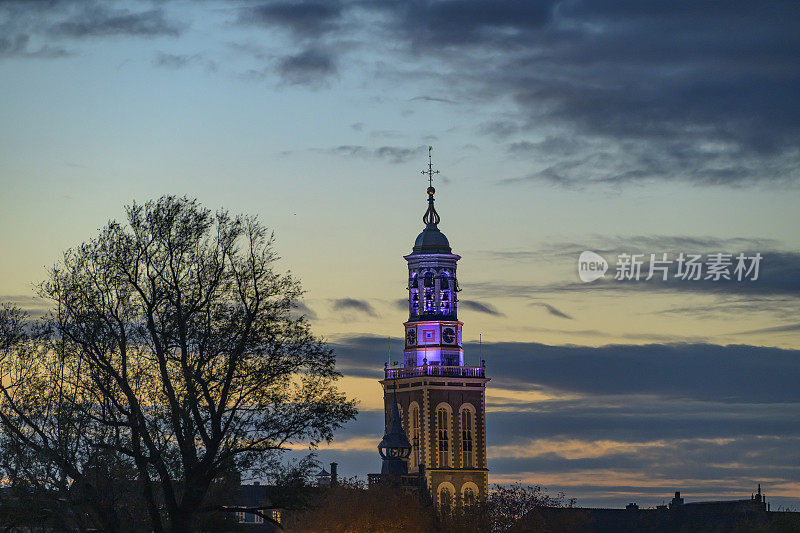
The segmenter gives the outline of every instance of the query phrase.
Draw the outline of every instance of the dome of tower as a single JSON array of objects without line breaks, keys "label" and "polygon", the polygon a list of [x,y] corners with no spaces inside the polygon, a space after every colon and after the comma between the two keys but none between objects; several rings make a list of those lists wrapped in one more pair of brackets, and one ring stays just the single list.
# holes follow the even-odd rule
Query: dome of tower
[{"label": "dome of tower", "polygon": [[413,253],[428,254],[448,254],[452,253],[447,237],[441,232],[435,224],[428,224],[426,228],[419,234],[415,241],[413,249]]}]

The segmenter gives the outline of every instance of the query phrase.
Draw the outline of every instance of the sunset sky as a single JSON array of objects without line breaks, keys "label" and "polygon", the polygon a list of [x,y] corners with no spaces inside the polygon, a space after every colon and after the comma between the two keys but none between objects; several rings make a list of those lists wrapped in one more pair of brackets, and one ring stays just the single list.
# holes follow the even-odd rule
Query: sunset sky
[{"label": "sunset sky", "polygon": [[[428,145],[433,147],[440,226],[458,255],[467,363],[486,358],[490,482],[535,482],[577,498],[580,506],[659,505],[679,489],[689,501],[748,497],[760,481],[773,505],[800,508],[800,211],[800,2],[484,1],[140,1],[124,2],[3,0],[0,11],[0,300],[17,302],[35,314],[46,309],[31,288],[65,250],[92,237],[107,220],[124,218],[124,206],[170,194],[194,196],[208,207],[255,215],[275,231],[281,266],[304,281],[306,317],[336,347],[346,389],[360,400],[360,416],[319,453],[323,461],[337,460],[346,477],[380,471],[376,446],[383,429],[380,378],[390,335],[394,359],[401,359],[407,255],[423,225]],[[762,254],[757,281],[613,280],[619,254],[667,254],[672,260],[680,254]],[[587,249],[611,263],[605,279],[585,284],[578,277],[578,255]]]}]

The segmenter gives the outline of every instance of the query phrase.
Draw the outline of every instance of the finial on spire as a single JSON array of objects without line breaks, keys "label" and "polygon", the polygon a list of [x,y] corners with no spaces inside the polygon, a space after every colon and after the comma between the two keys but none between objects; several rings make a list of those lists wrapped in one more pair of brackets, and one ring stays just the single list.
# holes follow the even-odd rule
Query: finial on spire
[{"label": "finial on spire", "polygon": [[429,186],[427,190],[429,206],[423,218],[423,222],[427,225],[431,225],[436,226],[440,221],[440,217],[434,207],[434,197],[435,189],[432,184],[433,176],[439,174],[439,170],[433,170],[432,165],[432,146],[429,146],[429,160],[428,169],[421,172],[423,175],[427,175],[429,179]]},{"label": "finial on spire", "polygon": [[439,174],[439,170],[432,170],[432,156],[431,154],[432,150],[432,146],[429,146],[429,162],[428,169],[420,172],[424,175],[427,174],[429,178],[429,185],[428,194],[431,195],[435,192],[435,189],[433,188],[432,181],[434,175]]}]

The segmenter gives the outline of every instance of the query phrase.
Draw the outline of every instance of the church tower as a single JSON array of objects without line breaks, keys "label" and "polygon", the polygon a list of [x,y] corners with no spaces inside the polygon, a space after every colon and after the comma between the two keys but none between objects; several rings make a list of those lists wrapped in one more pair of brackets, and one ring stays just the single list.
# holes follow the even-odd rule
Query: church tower
[{"label": "church tower", "polygon": [[485,399],[485,365],[466,366],[462,343],[462,324],[457,317],[458,292],[457,263],[461,256],[453,254],[448,240],[438,227],[440,217],[434,207],[433,171],[429,149],[428,180],[428,207],[423,219],[425,227],[416,239],[412,252],[404,257],[408,264],[408,299],[409,319],[404,324],[405,347],[403,364],[397,367],[386,365],[384,379],[379,382],[383,385],[387,430],[394,411],[399,414],[402,427],[412,446],[408,461],[408,473],[423,473],[433,501],[442,507],[470,504],[480,499],[485,500],[488,492],[488,472],[486,460]]}]

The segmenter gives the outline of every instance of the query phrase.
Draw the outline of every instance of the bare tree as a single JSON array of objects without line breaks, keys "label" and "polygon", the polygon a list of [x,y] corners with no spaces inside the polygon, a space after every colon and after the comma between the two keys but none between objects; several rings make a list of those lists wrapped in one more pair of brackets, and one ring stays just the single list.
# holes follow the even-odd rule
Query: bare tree
[{"label": "bare tree", "polygon": [[[312,334],[305,319],[292,316],[302,289],[296,279],[274,271],[273,237],[255,218],[233,217],[223,210],[213,214],[190,199],[167,196],[155,202],[127,207],[127,225],[111,221],[97,237],[68,252],[40,286],[40,295],[54,302],[54,310],[35,334],[27,334],[14,313],[6,312],[0,345],[0,427],[6,440],[31,453],[52,472],[50,485],[67,494],[76,485],[102,509],[109,492],[92,481],[90,474],[100,458],[109,458],[116,473],[131,472],[154,531],[191,531],[199,513],[217,508],[206,501],[210,485],[233,466],[241,472],[270,466],[288,443],[330,440],[334,430],[356,415],[354,403],[337,390],[334,354],[323,341]],[[105,530],[118,531],[124,519],[112,510],[103,518]]]}]

